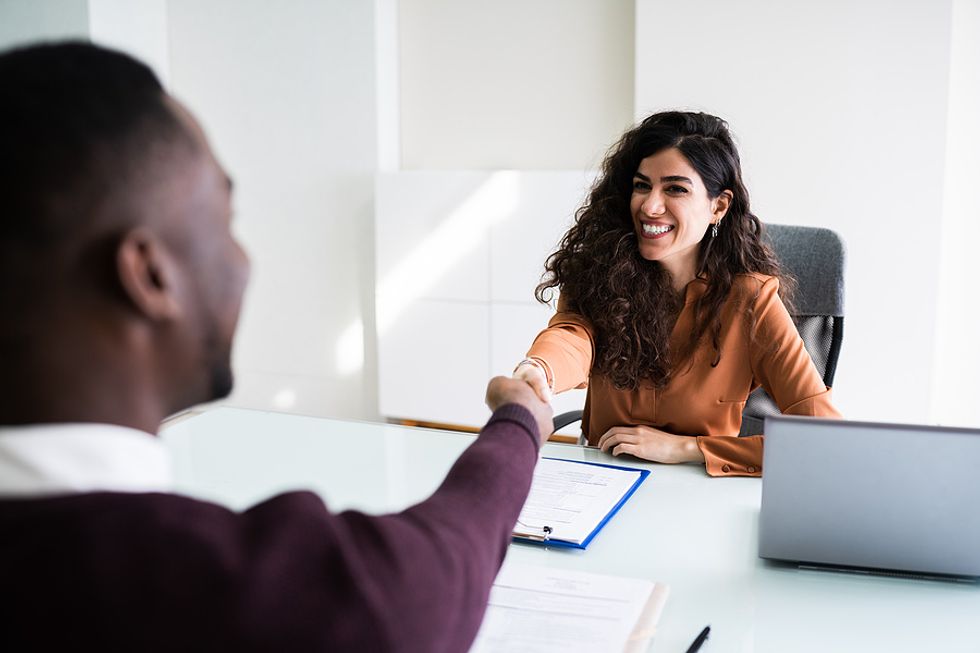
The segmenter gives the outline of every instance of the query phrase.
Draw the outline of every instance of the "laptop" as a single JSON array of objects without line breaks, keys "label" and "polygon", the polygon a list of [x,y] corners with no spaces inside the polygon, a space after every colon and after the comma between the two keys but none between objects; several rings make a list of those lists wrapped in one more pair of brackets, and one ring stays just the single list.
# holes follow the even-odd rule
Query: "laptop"
[{"label": "laptop", "polygon": [[980,577],[980,430],[831,420],[805,417],[778,416],[766,418],[758,555],[763,558],[852,571],[868,570],[933,577]]}]

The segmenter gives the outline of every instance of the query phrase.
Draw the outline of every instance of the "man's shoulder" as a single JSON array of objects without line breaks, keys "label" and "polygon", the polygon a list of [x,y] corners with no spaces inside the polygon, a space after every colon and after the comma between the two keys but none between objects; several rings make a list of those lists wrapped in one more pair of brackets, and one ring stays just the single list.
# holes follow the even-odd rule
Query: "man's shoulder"
[{"label": "man's shoulder", "polygon": [[[295,492],[279,495],[241,512],[214,503],[176,494],[99,492],[54,497],[0,500],[0,530],[8,534],[3,548],[15,558],[56,567],[69,576],[111,578],[121,586],[142,585],[153,587],[168,596],[192,579],[195,585],[217,583],[217,587],[246,581],[264,561],[292,553],[298,564],[311,556],[322,558],[333,547],[335,528],[321,500],[310,492]],[[0,561],[0,568],[11,569]]]},{"label": "man's shoulder", "polygon": [[94,532],[101,528],[112,529],[124,526],[121,535],[132,537],[149,534],[155,531],[168,531],[171,537],[181,533],[203,532],[213,534],[225,528],[236,529],[240,522],[254,519],[269,522],[326,513],[326,508],[318,496],[309,491],[297,491],[277,495],[240,512],[216,503],[175,493],[154,492],[140,493],[114,492],[93,492],[77,494],[21,498],[0,498],[0,522],[32,524],[34,528],[67,530],[74,526]]},{"label": "man's shoulder", "polygon": [[[278,495],[240,513],[218,504],[174,494],[97,493],[30,499],[0,499],[0,532],[5,533],[0,549],[0,574],[11,602],[0,601],[17,626],[12,640],[38,642],[38,629],[53,623],[83,623],[87,641],[103,643],[110,650],[177,650],[186,644],[187,633],[194,633],[202,649],[310,650],[315,642],[343,641],[344,633],[363,641],[366,649],[377,649],[377,632],[368,629],[350,631],[344,624],[371,614],[362,595],[349,585],[331,586],[331,575],[344,575],[346,568],[319,497],[306,491]],[[66,634],[46,631],[40,641],[53,642],[44,649],[60,649]]]}]

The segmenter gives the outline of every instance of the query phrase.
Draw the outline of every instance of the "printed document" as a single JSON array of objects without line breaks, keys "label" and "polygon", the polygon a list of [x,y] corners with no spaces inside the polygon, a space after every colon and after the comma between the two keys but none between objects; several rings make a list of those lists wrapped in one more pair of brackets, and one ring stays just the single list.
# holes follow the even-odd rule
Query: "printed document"
[{"label": "printed document", "polygon": [[470,653],[537,653],[541,651],[559,651],[563,653],[588,653],[646,649],[667,596],[667,586],[646,580],[602,575],[505,562],[491,590],[487,613]]}]

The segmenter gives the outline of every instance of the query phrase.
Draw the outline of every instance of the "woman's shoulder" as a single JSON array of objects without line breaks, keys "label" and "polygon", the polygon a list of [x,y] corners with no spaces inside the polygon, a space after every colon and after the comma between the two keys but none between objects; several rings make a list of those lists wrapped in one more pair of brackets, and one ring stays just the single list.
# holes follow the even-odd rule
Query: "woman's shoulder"
[{"label": "woman's shoulder", "polygon": [[779,278],[775,276],[761,273],[752,272],[738,274],[733,277],[731,295],[732,299],[751,302],[758,308],[775,300],[779,297]]},{"label": "woman's shoulder", "polygon": [[759,291],[768,285],[778,289],[779,283],[779,279],[775,276],[754,272],[742,273],[734,275],[733,280],[733,288],[736,287],[742,289]]},{"label": "woman's shoulder", "polygon": [[[732,299],[755,299],[777,293],[779,288],[779,279],[775,276],[752,272],[733,275],[728,296]],[[698,299],[706,293],[710,285],[709,280],[702,278],[697,278],[689,284],[686,303],[690,303]]]}]

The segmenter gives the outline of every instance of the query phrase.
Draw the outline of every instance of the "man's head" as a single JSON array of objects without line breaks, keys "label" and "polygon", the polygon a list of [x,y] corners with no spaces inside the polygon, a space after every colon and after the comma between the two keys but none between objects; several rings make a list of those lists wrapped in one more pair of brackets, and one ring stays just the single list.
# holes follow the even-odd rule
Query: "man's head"
[{"label": "man's head", "polygon": [[[149,68],[125,55],[81,42],[29,47],[0,54],[0,264],[0,351],[7,385],[27,383],[35,395],[44,390],[88,394],[129,389],[147,413],[166,413],[226,395],[231,390],[230,349],[248,271],[247,258],[230,233],[230,181],[215,159],[200,128],[187,111],[165,93]],[[6,419],[19,422],[19,415],[38,421],[38,407]],[[71,410],[62,408],[52,419],[71,419]],[[82,387],[86,378],[104,386],[101,390]]]}]

